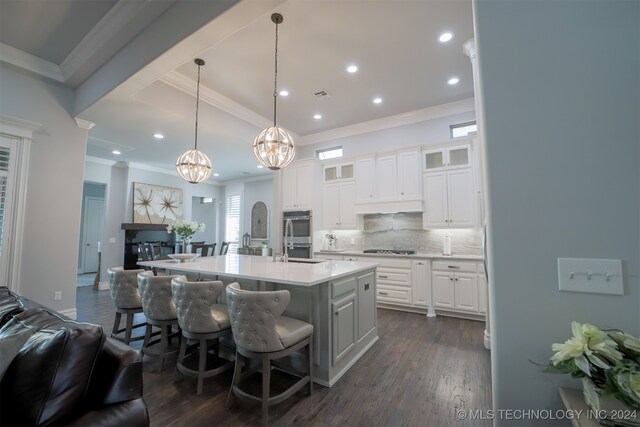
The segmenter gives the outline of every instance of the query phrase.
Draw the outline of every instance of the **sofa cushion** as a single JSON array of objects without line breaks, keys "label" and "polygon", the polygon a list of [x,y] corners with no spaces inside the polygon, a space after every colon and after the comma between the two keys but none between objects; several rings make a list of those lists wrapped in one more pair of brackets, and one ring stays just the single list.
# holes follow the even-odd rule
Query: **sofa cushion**
[{"label": "sofa cushion", "polygon": [[44,309],[29,309],[16,315],[15,319],[38,330],[27,341],[9,367],[0,384],[0,425],[39,425],[52,423],[70,413],[81,401],[87,390],[91,375],[101,351],[105,337],[101,326],[73,321]]},{"label": "sofa cushion", "polygon": [[7,322],[11,317],[12,314],[15,314],[23,310],[22,304],[17,296],[9,291],[7,287],[0,287],[0,327],[7,323]]},{"label": "sofa cushion", "polygon": [[3,378],[4,374],[13,360],[17,355],[19,351],[32,334],[36,331],[34,329],[13,318],[0,329],[0,380]]}]

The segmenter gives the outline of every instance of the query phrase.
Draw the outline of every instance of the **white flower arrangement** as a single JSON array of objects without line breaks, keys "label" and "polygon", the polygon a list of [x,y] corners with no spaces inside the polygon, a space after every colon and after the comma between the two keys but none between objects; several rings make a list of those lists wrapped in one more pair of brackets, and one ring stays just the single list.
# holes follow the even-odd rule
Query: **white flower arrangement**
[{"label": "white flower arrangement", "polygon": [[181,220],[177,220],[174,224],[167,225],[167,232],[170,233],[174,232],[183,239],[188,239],[196,233],[206,230],[206,226],[204,223],[190,222],[185,222]]},{"label": "white flower arrangement", "polygon": [[567,373],[576,378],[588,378],[603,396],[616,398],[635,410],[640,408],[640,339],[636,337],[621,331],[604,331],[590,324],[581,324],[574,321],[572,325],[573,336],[563,343],[554,343],[551,348],[555,353],[550,359],[550,363],[545,367],[545,372],[552,373]]}]

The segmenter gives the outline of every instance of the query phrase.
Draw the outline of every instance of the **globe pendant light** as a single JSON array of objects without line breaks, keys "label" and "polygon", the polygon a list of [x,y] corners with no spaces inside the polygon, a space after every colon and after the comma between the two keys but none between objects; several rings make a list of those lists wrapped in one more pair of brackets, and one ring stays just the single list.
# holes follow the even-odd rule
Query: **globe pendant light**
[{"label": "globe pendant light", "polygon": [[193,150],[185,151],[176,161],[176,169],[181,178],[190,183],[197,184],[209,178],[212,172],[212,166],[208,157],[202,152],[197,149],[198,137],[198,123],[199,101],[200,71],[200,67],[204,65],[205,61],[199,58],[194,61],[198,66],[197,86],[196,107],[195,132],[195,145]]},{"label": "globe pendant light", "polygon": [[274,102],[273,126],[264,129],[255,139],[253,143],[253,152],[258,162],[263,166],[273,170],[278,170],[287,166],[293,159],[295,155],[295,148],[293,139],[288,131],[283,128],[277,126],[276,122],[277,100],[277,82],[278,24],[283,23],[283,15],[274,12],[271,17],[272,22],[276,23],[275,40],[275,61],[274,90],[273,94]]}]

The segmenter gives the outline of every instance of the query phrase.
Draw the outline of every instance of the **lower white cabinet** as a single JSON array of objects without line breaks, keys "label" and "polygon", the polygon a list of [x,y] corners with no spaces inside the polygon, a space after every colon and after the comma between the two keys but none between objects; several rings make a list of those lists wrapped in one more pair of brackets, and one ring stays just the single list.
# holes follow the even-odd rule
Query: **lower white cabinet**
[{"label": "lower white cabinet", "polygon": [[336,364],[355,346],[356,340],[356,317],[355,294],[354,293],[332,304],[333,312],[333,335],[334,339],[333,348],[333,363]]},{"label": "lower white cabinet", "polygon": [[487,314],[487,303],[488,297],[487,280],[485,272],[484,265],[480,264],[478,274],[478,309],[479,313],[483,314]]},{"label": "lower white cabinet", "polygon": [[466,262],[450,260],[444,261],[437,260],[432,262],[432,304],[434,308],[452,311],[474,314],[486,313],[486,299],[485,304],[484,312],[480,311],[479,300],[480,296],[478,268],[476,262]]},{"label": "lower white cabinet", "polygon": [[375,262],[378,262],[377,275],[377,294],[379,303],[386,303],[404,305],[409,307],[412,303],[412,271],[411,260],[405,259],[381,258],[375,258]]},{"label": "lower white cabinet", "polygon": [[427,307],[431,304],[430,265],[428,260],[412,261],[413,278],[412,295],[412,302],[414,306]]}]

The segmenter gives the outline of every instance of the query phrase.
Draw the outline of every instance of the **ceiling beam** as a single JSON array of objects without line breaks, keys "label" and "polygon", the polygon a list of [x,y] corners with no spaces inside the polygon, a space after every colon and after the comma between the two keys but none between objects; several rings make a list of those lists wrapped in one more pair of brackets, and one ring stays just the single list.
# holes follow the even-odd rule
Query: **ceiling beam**
[{"label": "ceiling beam", "polygon": [[59,66],[53,63],[30,54],[0,42],[0,61],[45,77],[58,82],[64,82],[63,75]]}]

